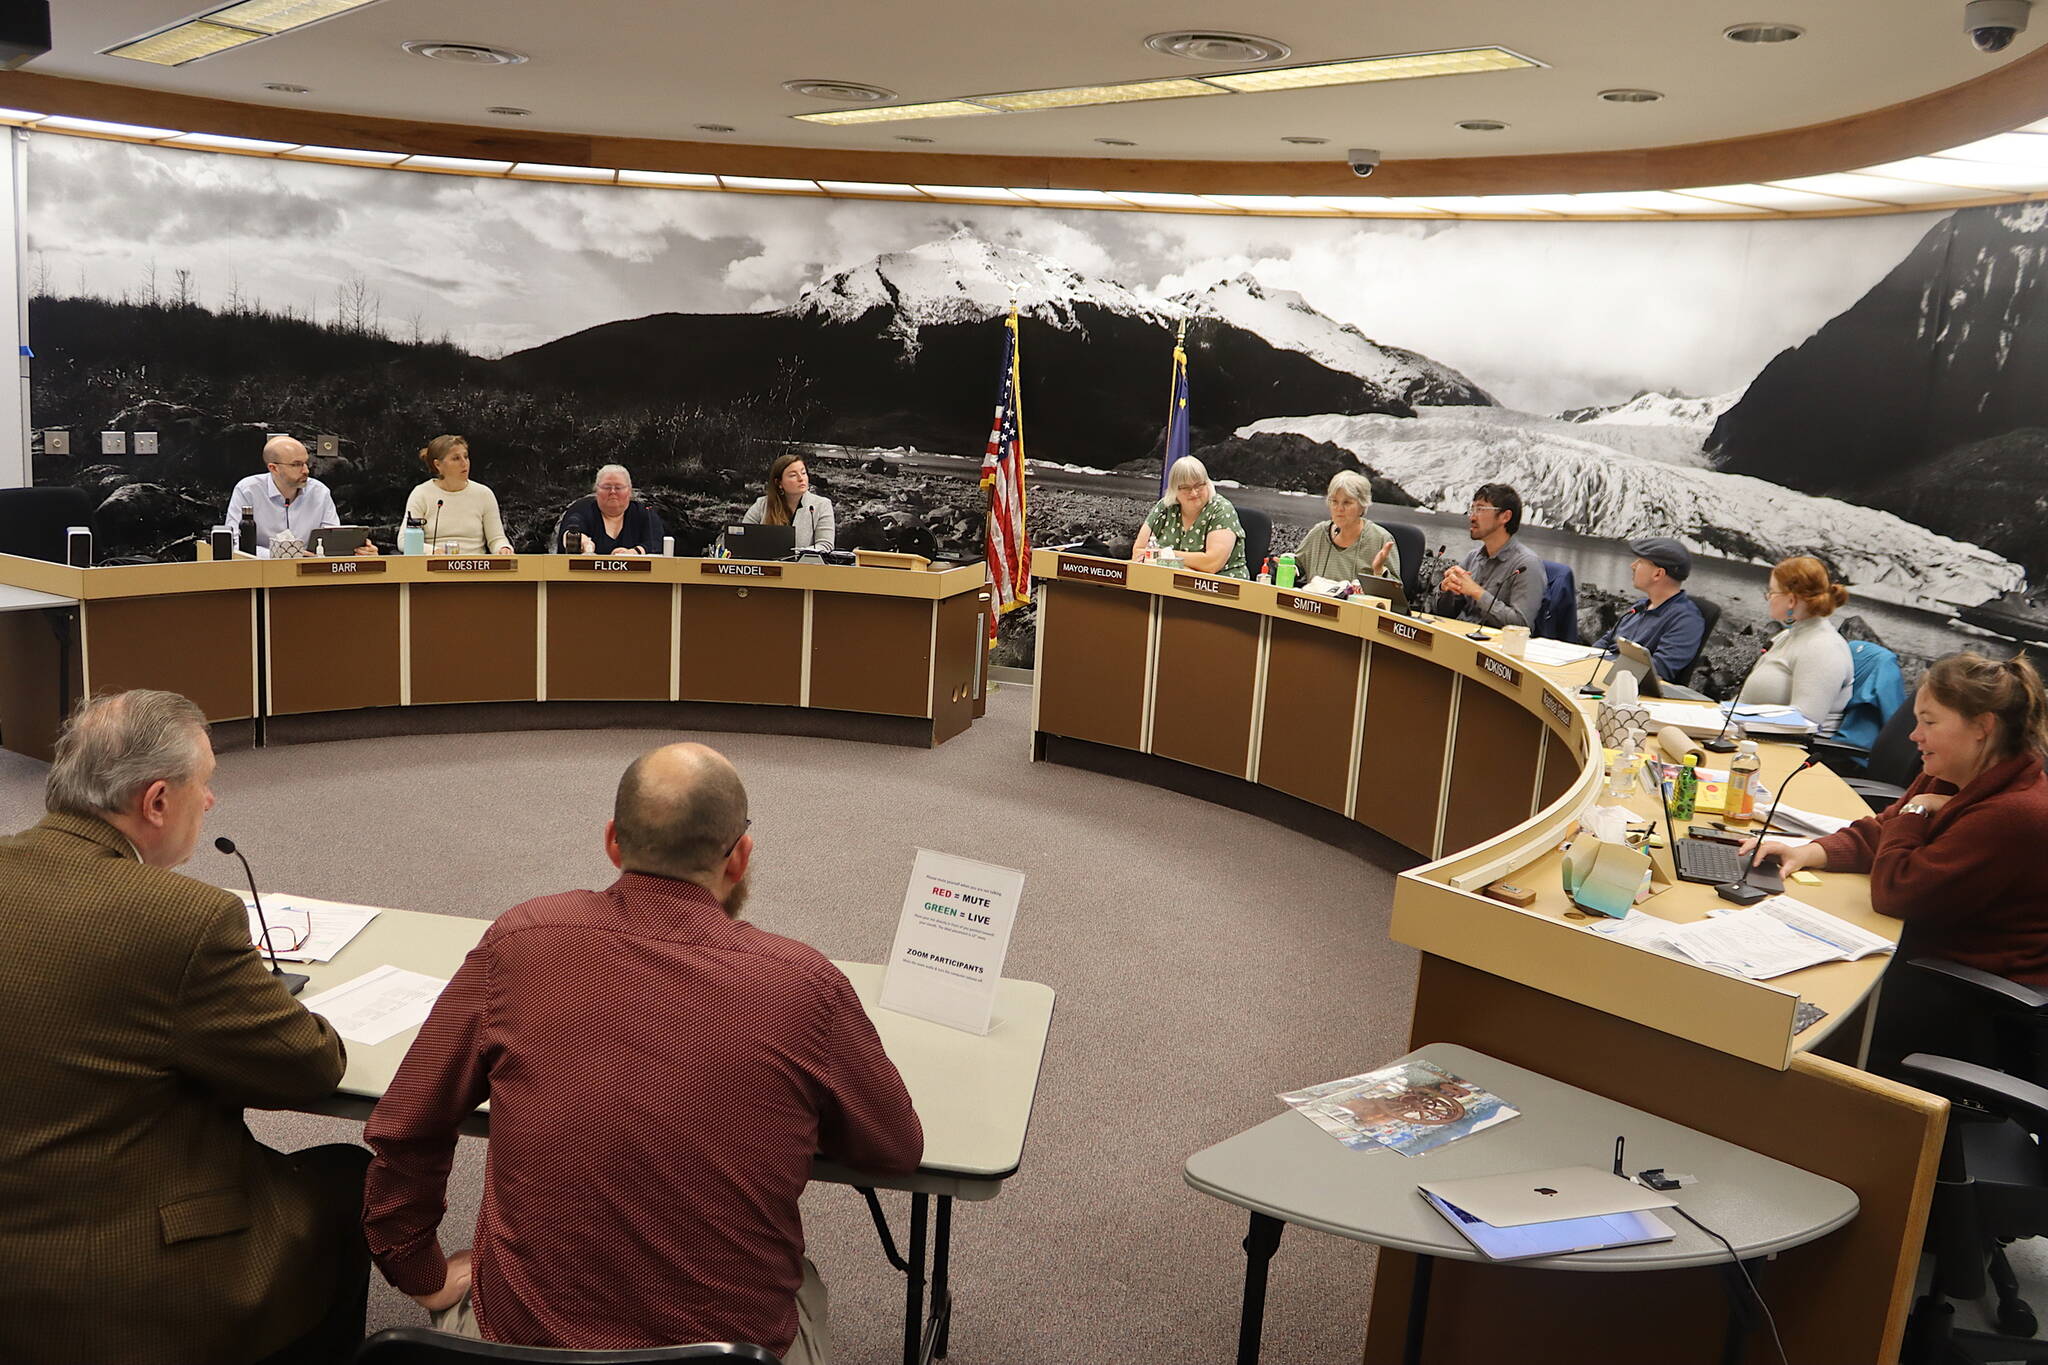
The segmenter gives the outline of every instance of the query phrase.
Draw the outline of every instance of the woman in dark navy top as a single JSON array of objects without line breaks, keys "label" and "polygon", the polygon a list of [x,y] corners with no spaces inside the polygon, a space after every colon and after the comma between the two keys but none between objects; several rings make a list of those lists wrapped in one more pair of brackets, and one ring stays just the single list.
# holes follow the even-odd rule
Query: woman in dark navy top
[{"label": "woman in dark navy top", "polygon": [[623,466],[608,463],[597,472],[593,494],[578,501],[565,512],[559,524],[559,543],[564,553],[608,555],[660,554],[665,532],[658,514],[644,503],[634,499],[630,474]]}]

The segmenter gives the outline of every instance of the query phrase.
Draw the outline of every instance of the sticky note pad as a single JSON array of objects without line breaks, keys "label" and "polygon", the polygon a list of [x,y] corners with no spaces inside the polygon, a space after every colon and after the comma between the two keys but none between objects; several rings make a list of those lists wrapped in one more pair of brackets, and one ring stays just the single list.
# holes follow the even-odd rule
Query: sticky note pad
[{"label": "sticky note pad", "polygon": [[1812,872],[1801,869],[1790,874],[1790,880],[1805,885],[1817,885],[1821,884],[1821,878]]}]

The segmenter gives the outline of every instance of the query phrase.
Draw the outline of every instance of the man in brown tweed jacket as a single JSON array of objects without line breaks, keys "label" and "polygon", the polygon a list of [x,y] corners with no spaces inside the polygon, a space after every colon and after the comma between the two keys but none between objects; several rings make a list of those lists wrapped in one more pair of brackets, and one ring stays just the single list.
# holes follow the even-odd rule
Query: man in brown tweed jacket
[{"label": "man in brown tweed jacket", "polygon": [[295,1002],[253,948],[241,898],[171,871],[191,856],[212,797],[213,754],[200,710],[175,693],[136,691],[92,699],[78,710],[56,748],[41,823],[0,843],[0,1362],[93,1365],[246,1365],[247,1361],[342,1361],[362,1334],[367,1262],[357,1223],[366,1150],[342,1145],[286,1155],[258,1143],[245,1126],[242,1108],[302,1104],[332,1092],[344,1071],[343,1044],[328,1024]]}]

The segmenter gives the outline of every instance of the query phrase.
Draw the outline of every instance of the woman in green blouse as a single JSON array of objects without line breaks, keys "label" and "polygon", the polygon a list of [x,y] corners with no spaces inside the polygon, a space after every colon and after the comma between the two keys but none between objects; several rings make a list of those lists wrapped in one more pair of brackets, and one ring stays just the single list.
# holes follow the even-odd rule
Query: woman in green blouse
[{"label": "woman in green blouse", "polygon": [[1368,577],[1400,578],[1401,568],[1398,550],[1389,532],[1365,518],[1371,506],[1370,480],[1354,470],[1340,470],[1332,477],[1326,494],[1330,517],[1309,529],[1296,552],[1302,582],[1318,576],[1344,584]]},{"label": "woman in green blouse", "polygon": [[1154,545],[1175,550],[1186,567],[1204,573],[1248,579],[1242,526],[1233,505],[1216,492],[1203,463],[1191,455],[1175,461],[1168,473],[1167,496],[1155,504],[1137,536],[1132,558],[1142,561]]}]

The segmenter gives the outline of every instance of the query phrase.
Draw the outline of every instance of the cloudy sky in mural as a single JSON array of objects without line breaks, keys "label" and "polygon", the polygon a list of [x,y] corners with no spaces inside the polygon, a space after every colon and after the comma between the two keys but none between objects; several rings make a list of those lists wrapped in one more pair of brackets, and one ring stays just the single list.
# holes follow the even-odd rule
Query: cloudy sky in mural
[{"label": "cloudy sky in mural", "polygon": [[364,278],[392,335],[443,336],[482,354],[504,354],[606,321],[658,312],[758,311],[790,305],[807,282],[966,227],[990,240],[1045,254],[1078,271],[1161,296],[1246,272],[1387,344],[1418,350],[1461,370],[1509,404],[1535,411],[1623,401],[1647,387],[1714,395],[1744,385],[1776,352],[1801,340],[1880,279],[1937,219],[1933,214],[1763,223],[1504,223],[1354,222],[970,207],[554,185],[336,167],[33,135],[29,171],[29,278],[37,293],[142,295],[154,262],[158,294],[171,294],[182,269],[199,303],[219,308],[235,289],[245,301],[332,318],[344,283]]}]

